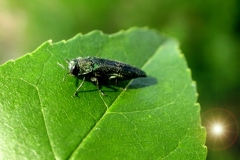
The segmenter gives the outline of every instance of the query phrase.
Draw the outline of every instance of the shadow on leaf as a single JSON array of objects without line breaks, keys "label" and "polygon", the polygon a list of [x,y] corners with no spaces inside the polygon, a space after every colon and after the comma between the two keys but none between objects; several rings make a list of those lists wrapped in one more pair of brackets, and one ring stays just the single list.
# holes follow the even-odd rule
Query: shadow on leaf
[{"label": "shadow on leaf", "polygon": [[149,76],[147,77],[143,77],[135,79],[134,79],[128,87],[128,89],[134,89],[141,88],[149,86],[156,84],[157,84],[157,79],[154,77]]}]

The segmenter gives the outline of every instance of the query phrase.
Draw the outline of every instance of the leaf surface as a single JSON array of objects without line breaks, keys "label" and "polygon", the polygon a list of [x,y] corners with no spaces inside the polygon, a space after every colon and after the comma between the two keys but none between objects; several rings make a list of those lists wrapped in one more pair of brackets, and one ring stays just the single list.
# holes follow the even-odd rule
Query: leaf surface
[{"label": "leaf surface", "polygon": [[[0,129],[1,135],[0,158],[7,159],[127,159],[206,159],[205,137],[205,129],[201,127],[200,116],[200,107],[197,103],[197,95],[195,83],[192,81],[190,71],[183,56],[178,48],[178,43],[174,40],[164,36],[153,30],[142,28],[133,28],[126,31],[121,31],[115,34],[108,35],[96,30],[85,35],[80,34],[69,40],[56,43],[46,42],[33,52],[13,61],[9,61],[0,67]],[[93,83],[86,81],[75,98],[73,94],[81,81],[67,75],[63,83],[62,79],[68,71],[56,64],[60,63],[66,66],[65,58],[70,59],[87,56],[95,56],[124,62],[137,67],[145,71],[149,77],[122,82],[118,86],[110,85],[102,85],[102,91],[108,96],[102,96]]]}]

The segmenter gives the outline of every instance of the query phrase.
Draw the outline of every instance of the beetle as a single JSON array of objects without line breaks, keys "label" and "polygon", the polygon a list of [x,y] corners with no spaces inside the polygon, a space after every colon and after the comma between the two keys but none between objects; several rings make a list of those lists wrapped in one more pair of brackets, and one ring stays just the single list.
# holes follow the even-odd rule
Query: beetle
[{"label": "beetle", "polygon": [[[97,88],[101,93],[102,95],[106,95],[100,90],[99,85],[99,80],[107,81],[111,80],[115,80],[115,85],[117,85],[118,81],[121,80],[128,80],[140,77],[145,77],[147,76],[145,72],[135,67],[125,63],[119,61],[96,57],[92,56],[87,56],[89,57],[79,57],[71,60],[65,59],[68,64],[68,71],[64,77],[63,81],[64,80],[66,75],[69,74],[77,78],[79,78],[83,80],[81,84],[78,87],[74,94],[75,97],[82,86],[86,78],[90,79],[91,81],[96,83]],[[64,68],[66,68],[64,66],[58,63],[58,64]]]}]

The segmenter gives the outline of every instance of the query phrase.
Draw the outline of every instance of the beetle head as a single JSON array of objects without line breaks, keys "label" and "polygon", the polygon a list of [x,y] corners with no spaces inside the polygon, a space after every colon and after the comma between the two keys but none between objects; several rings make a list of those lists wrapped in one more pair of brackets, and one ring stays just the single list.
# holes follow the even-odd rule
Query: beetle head
[{"label": "beetle head", "polygon": [[72,60],[68,61],[70,60],[65,60],[68,62],[68,66],[69,74],[73,75],[74,76],[78,76],[80,70],[78,62],[78,59],[74,59]]},{"label": "beetle head", "polygon": [[67,61],[69,65],[68,66],[69,73],[74,76],[78,76],[85,75],[91,72],[92,72],[93,68],[92,69],[91,61],[88,61],[90,60],[83,58],[79,57],[75,59],[69,61],[69,60]]}]

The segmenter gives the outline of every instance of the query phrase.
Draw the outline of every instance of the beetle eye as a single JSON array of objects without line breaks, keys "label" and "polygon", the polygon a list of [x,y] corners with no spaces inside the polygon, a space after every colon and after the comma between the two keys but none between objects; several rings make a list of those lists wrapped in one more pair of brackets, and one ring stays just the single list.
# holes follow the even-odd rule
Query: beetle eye
[{"label": "beetle eye", "polygon": [[74,71],[75,66],[69,65],[69,72],[72,73],[73,69]]},{"label": "beetle eye", "polygon": [[75,67],[75,65],[74,61],[70,61],[68,67],[69,72],[72,73]]}]

